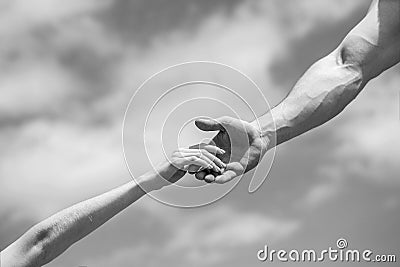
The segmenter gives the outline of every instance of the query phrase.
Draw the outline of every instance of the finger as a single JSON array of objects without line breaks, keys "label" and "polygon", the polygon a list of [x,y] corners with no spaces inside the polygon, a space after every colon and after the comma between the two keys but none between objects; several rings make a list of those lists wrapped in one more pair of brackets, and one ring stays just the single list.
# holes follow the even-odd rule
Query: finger
[{"label": "finger", "polygon": [[202,148],[215,155],[215,154],[222,155],[226,153],[226,151],[216,146],[212,145],[204,145]]},{"label": "finger", "polygon": [[228,170],[223,173],[223,174],[216,177],[215,178],[215,183],[222,184],[226,183],[230,181],[236,177],[237,176],[236,172],[235,172],[231,170]]},{"label": "finger", "polygon": [[206,149],[201,149],[199,150],[201,154],[205,156],[212,161],[219,167],[221,168],[225,168],[226,166],[226,164],[222,162],[222,160],[217,157],[213,154],[211,153]]},{"label": "finger", "polygon": [[201,154],[205,156],[212,161],[220,168],[225,168],[226,166],[227,165],[220,160],[222,159],[220,159],[206,150],[204,149],[200,152],[203,153]]},{"label": "finger", "polygon": [[183,157],[177,158],[172,161],[172,164],[179,169],[184,170],[186,171],[189,167],[189,166],[193,164],[201,167],[208,168],[212,168],[208,162],[199,158],[195,156],[186,156],[188,157]]},{"label": "finger", "polygon": [[198,172],[204,169],[205,168],[194,165],[190,165],[187,171],[191,174],[197,173]]},{"label": "finger", "polygon": [[200,166],[194,165],[190,165],[187,170],[190,174],[194,174],[202,171],[208,170],[210,168],[214,168],[214,167],[211,163],[207,168]]},{"label": "finger", "polygon": [[[191,174],[194,174],[204,169],[205,168],[194,165],[190,165],[187,171]],[[194,145],[189,148],[198,148],[199,146],[199,144],[195,145]],[[183,149],[182,149],[179,151],[187,149],[185,148]]]},{"label": "finger", "polygon": [[222,171],[221,169],[221,172],[217,172],[211,169],[207,171],[210,173],[208,174],[211,174],[215,177],[219,176],[220,174],[221,176]]},{"label": "finger", "polygon": [[187,168],[190,167],[191,164],[194,164],[205,168],[209,168],[210,167],[210,163],[208,162],[207,161],[195,156],[190,156],[183,158],[183,159],[185,167],[187,165],[188,165]]},{"label": "finger", "polygon": [[[187,152],[182,152],[185,150],[181,150],[181,154],[184,157],[189,157],[194,156],[200,158],[205,161],[209,163],[208,164],[212,166],[213,169],[215,169],[215,171],[220,172],[221,170],[213,160],[218,161],[221,166],[222,167],[226,166],[225,165],[222,161],[208,152],[204,150],[205,151],[200,151],[196,149],[190,149],[188,150],[186,149]],[[204,154],[209,153],[206,155]]]},{"label": "finger", "polygon": [[207,145],[206,143],[200,143],[193,145],[189,146],[189,149],[199,149]]},{"label": "finger", "polygon": [[217,146],[215,144],[211,139],[209,143],[202,143],[194,145],[189,147],[189,149],[205,149],[209,151],[210,153],[215,154],[223,154],[227,152],[221,148],[220,148]]},{"label": "finger", "polygon": [[201,171],[197,173],[196,172],[195,177],[199,180],[204,180],[204,179],[207,174],[207,172],[205,171]]},{"label": "finger", "polygon": [[[203,155],[205,156],[212,161],[216,163],[216,165],[220,167],[221,168],[225,168],[226,166],[226,164],[224,163],[217,157],[211,153],[205,148],[203,149],[182,149],[180,150],[183,155],[194,155],[199,156]],[[214,146],[209,146],[211,147],[210,150],[212,151],[216,151],[216,149],[214,149],[214,147],[218,149],[220,149]]]},{"label": "finger", "polygon": [[216,181],[215,180],[215,176],[211,174],[209,174],[204,177],[204,181],[208,182],[209,183]]},{"label": "finger", "polygon": [[202,143],[193,145],[188,148],[189,149],[205,149],[211,153],[215,155],[215,154],[220,155],[224,154],[227,152],[221,148],[220,148],[217,146],[215,144],[211,139],[210,142],[211,143]]},{"label": "finger", "polygon": [[221,173],[221,168],[217,166],[215,162],[211,161],[213,160],[211,159],[206,156],[202,154],[199,158],[200,158],[208,163],[212,167],[208,169],[210,169],[215,171]]},{"label": "finger", "polygon": [[208,119],[199,119],[195,121],[195,125],[200,129],[204,131],[216,131],[218,130],[223,131],[224,129],[223,127],[218,120]]}]

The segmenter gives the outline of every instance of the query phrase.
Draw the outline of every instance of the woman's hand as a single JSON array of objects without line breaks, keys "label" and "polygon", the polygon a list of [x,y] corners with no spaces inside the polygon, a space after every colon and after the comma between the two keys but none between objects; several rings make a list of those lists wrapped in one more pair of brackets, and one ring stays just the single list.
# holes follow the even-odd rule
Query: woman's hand
[{"label": "woman's hand", "polygon": [[201,169],[199,170],[206,169],[211,170],[218,173],[222,173],[226,165],[216,155],[224,155],[225,151],[215,146],[211,145],[198,145],[195,149],[195,147],[179,149],[174,152],[169,160],[172,165],[176,168],[184,171],[188,170],[189,166],[194,165]]},{"label": "woman's hand", "polygon": [[225,151],[215,146],[206,144],[201,144],[186,148],[175,150],[169,158],[157,166],[154,170],[149,172],[138,178],[139,185],[144,191],[148,192],[154,190],[158,190],[165,186],[169,185],[178,181],[185,175],[189,167],[193,165],[196,169],[213,171],[215,173],[222,174],[227,166],[217,156],[221,157],[225,152]]}]

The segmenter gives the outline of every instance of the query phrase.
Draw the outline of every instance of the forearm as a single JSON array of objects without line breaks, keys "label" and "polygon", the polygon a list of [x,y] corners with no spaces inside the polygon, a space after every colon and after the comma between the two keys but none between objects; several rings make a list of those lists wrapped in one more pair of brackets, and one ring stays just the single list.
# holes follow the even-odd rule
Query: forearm
[{"label": "forearm", "polygon": [[303,76],[297,83],[288,96],[279,104],[270,111],[252,123],[260,129],[261,135],[270,138],[270,148],[280,144],[310,130],[326,122],[341,112],[357,95],[365,85],[362,74],[361,69],[354,65],[341,62],[340,53],[335,51],[314,64]]},{"label": "forearm", "polygon": [[4,266],[41,266],[51,261],[72,245],[92,232],[144,195],[145,193],[141,186],[146,187],[146,190],[157,190],[164,186],[158,177],[157,172],[153,171],[142,176],[137,179],[137,184],[134,180],[110,191],[72,206],[59,212],[34,226],[21,237],[2,252],[2,259]]},{"label": "forearm", "polygon": [[270,148],[288,140],[324,123],[337,115],[353,100],[366,84],[369,81],[400,61],[400,1],[392,0],[377,0],[372,2],[369,12],[362,21],[351,30],[336,50],[313,65],[297,83],[286,99],[265,115],[252,123],[260,129],[261,135],[266,136],[271,140]]},{"label": "forearm", "polygon": [[46,263],[52,260],[62,253],[73,244],[86,236],[98,228],[117,214],[133,203],[145,194],[143,190],[133,181],[131,181],[117,188],[103,194],[79,203],[60,212],[50,217],[33,228],[35,238],[34,239],[43,254],[41,258]]}]

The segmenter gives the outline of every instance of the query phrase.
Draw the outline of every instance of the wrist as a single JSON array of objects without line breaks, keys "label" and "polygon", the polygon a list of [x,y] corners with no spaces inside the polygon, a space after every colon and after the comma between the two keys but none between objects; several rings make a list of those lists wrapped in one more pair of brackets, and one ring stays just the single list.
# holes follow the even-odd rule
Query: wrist
[{"label": "wrist", "polygon": [[156,190],[161,187],[157,184],[157,182],[154,178],[155,176],[152,170],[148,172],[135,179],[135,181],[140,188],[146,193]]},{"label": "wrist", "polygon": [[160,174],[160,164],[156,166],[153,166],[151,170],[140,176],[137,180],[138,185],[147,193],[151,192],[152,191],[159,190],[165,186],[167,182],[162,176],[162,174]]},{"label": "wrist", "polygon": [[251,122],[250,123],[252,126],[257,132],[260,138],[268,145],[265,146],[267,146],[266,150],[268,150],[272,148],[276,145],[276,130],[275,123],[270,113],[268,113],[263,116],[257,118]]},{"label": "wrist", "polygon": [[138,184],[146,193],[149,192],[162,189],[162,188],[171,184],[170,180],[179,170],[174,166],[167,160],[166,160],[155,166],[154,166],[152,170],[144,174],[137,179]]}]

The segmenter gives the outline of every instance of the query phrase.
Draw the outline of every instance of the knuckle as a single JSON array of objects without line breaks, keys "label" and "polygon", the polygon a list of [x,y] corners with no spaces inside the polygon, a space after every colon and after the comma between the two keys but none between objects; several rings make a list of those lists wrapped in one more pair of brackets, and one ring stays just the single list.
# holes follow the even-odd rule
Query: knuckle
[{"label": "knuckle", "polygon": [[222,116],[220,119],[221,122],[224,123],[230,123],[232,120],[232,118],[228,116]]}]

